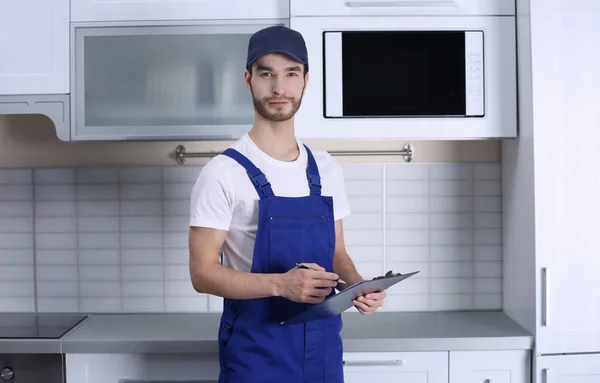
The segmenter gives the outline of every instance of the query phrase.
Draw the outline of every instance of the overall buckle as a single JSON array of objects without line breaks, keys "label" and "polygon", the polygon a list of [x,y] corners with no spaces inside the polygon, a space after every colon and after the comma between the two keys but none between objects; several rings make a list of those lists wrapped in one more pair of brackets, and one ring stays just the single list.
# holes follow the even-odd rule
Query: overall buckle
[{"label": "overall buckle", "polygon": [[270,184],[266,178],[266,177],[262,172],[258,174],[253,176],[251,175],[250,177],[252,181],[253,184],[257,187],[261,189],[265,186]]},{"label": "overall buckle", "polygon": [[311,186],[321,186],[320,180],[321,180],[319,175],[314,174],[307,172],[308,176],[307,174],[308,181]]}]

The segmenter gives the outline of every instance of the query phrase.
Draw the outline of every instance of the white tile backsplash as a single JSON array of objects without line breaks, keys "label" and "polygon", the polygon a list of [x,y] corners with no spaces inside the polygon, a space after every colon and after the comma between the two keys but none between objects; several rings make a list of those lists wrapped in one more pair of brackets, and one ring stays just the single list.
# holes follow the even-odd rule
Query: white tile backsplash
[{"label": "white tile backsplash", "polygon": [[28,169],[0,169],[0,185],[8,184],[9,185],[28,185],[32,184],[32,177],[33,171]]},{"label": "white tile backsplash", "polygon": [[124,297],[122,300],[122,311],[127,312],[165,312],[164,303],[164,299],[160,298],[150,297],[133,297],[135,298]]},{"label": "white tile backsplash", "polygon": [[6,234],[17,233],[33,233],[33,222],[31,218],[25,217],[13,217],[11,218],[0,218],[0,233]]},{"label": "white tile backsplash", "polygon": [[27,202],[21,201],[0,201],[0,217],[4,218],[21,217],[29,217],[33,215],[33,204],[27,200]]},{"label": "white tile backsplash", "polygon": [[0,234],[0,249],[10,250],[17,249],[27,249],[33,247],[32,234],[26,233],[14,233],[12,234]]},{"label": "white tile backsplash", "polygon": [[50,184],[47,185],[35,185],[35,196],[36,200],[43,201],[55,201],[74,200],[76,195],[76,185],[63,184],[58,185]]},{"label": "white tile backsplash", "polygon": [[36,309],[36,300],[34,296],[28,297],[14,297],[6,298],[0,296],[0,312],[34,312]]},{"label": "white tile backsplash", "polygon": [[120,196],[121,200],[133,200],[137,201],[142,200],[162,200],[162,193],[161,184],[122,184],[120,190]]},{"label": "white tile backsplash", "polygon": [[76,217],[39,217],[35,219],[35,227],[37,233],[54,233],[75,232],[77,229],[77,221]]},{"label": "white tile backsplash", "polygon": [[4,249],[0,248],[0,266],[7,265],[34,265],[34,248],[24,249]]},{"label": "white tile backsplash", "polygon": [[[391,269],[396,272],[421,271],[416,276],[391,288],[384,309],[396,311],[502,309],[501,247],[502,243],[501,164],[458,164],[385,165],[386,183],[386,241],[384,245],[385,270]],[[490,279],[489,285],[483,284]]]},{"label": "white tile backsplash", "polygon": [[77,185],[77,199],[81,201],[91,201],[114,200],[119,200],[119,189],[118,185],[112,184],[113,185],[87,184]]},{"label": "white tile backsplash", "polygon": [[39,186],[47,184],[69,184],[74,185],[76,182],[76,169],[66,169],[60,168],[58,169],[34,169],[34,183]]},{"label": "white tile backsplash", "polygon": [[0,185],[0,201],[28,201],[32,199],[32,185]]},{"label": "white tile backsplash", "polygon": [[151,183],[162,183],[162,167],[128,167],[120,169],[119,174],[119,180],[121,184],[128,184]]},{"label": "white tile backsplash", "polygon": [[119,201],[103,201],[95,200],[97,201],[90,200],[92,201],[78,201],[76,206],[77,210],[77,214],[80,219],[86,219],[86,217],[119,216]]},{"label": "white tile backsplash", "polygon": [[[35,217],[49,217],[53,218],[60,217],[73,217],[77,215],[78,207],[76,201],[35,201]],[[33,212],[33,205],[30,206]]]},{"label": "white tile backsplash", "polygon": [[109,298],[104,297],[100,298],[83,298],[79,300],[80,311],[91,312],[117,312],[122,311],[122,299],[116,298]]},{"label": "white tile backsplash", "polygon": [[118,183],[119,177],[119,169],[115,168],[80,168],[76,170],[77,184],[114,184]]},{"label": "white tile backsplash", "polygon": [[[222,311],[222,298],[195,293],[189,278],[188,228],[190,192],[202,167],[196,166],[33,169],[0,170],[0,270],[0,311],[80,312],[177,312]],[[347,250],[363,277],[372,278],[391,270],[404,273],[419,270],[419,274],[391,288],[384,306],[387,311],[404,311],[502,309],[502,223],[501,168],[499,163],[401,164],[343,164],[344,175],[353,214],[343,222]]]}]

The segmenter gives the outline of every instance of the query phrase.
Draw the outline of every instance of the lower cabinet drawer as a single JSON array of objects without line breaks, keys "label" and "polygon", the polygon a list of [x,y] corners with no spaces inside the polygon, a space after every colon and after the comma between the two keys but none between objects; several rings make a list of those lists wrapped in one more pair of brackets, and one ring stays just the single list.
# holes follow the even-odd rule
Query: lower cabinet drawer
[{"label": "lower cabinet drawer", "polygon": [[531,379],[530,376],[530,351],[526,350],[501,350],[497,351],[450,351],[450,383],[529,383]]},{"label": "lower cabinet drawer", "polygon": [[67,353],[65,357],[66,383],[217,383],[219,376],[218,354],[194,354],[190,353],[146,354],[112,353],[99,354],[87,353],[77,354]]},{"label": "lower cabinet drawer", "polygon": [[377,383],[448,383],[448,352],[390,352],[370,353],[344,353],[344,367],[345,383],[365,383],[375,378]]}]

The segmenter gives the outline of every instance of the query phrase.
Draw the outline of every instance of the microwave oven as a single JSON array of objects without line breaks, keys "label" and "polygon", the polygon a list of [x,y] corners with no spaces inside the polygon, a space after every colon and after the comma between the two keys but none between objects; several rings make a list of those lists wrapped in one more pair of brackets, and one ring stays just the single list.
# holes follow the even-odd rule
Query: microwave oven
[{"label": "microwave oven", "polygon": [[309,79],[302,105],[297,114],[296,125],[297,134],[305,138],[453,138],[462,139],[515,137],[517,124],[515,19],[511,16],[394,16],[377,17],[361,16],[357,17],[304,17],[292,19],[291,27],[303,34],[307,44],[310,66]]}]

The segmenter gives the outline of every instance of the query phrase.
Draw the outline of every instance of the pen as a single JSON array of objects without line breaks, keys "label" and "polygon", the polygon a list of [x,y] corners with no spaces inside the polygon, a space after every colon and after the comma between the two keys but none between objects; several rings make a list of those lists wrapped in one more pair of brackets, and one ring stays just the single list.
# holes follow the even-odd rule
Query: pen
[{"label": "pen", "polygon": [[[318,271],[315,269],[302,264],[296,263],[296,266],[300,268],[307,269],[315,271]],[[346,284],[346,282],[341,279],[338,278],[337,282],[340,283]]]}]

